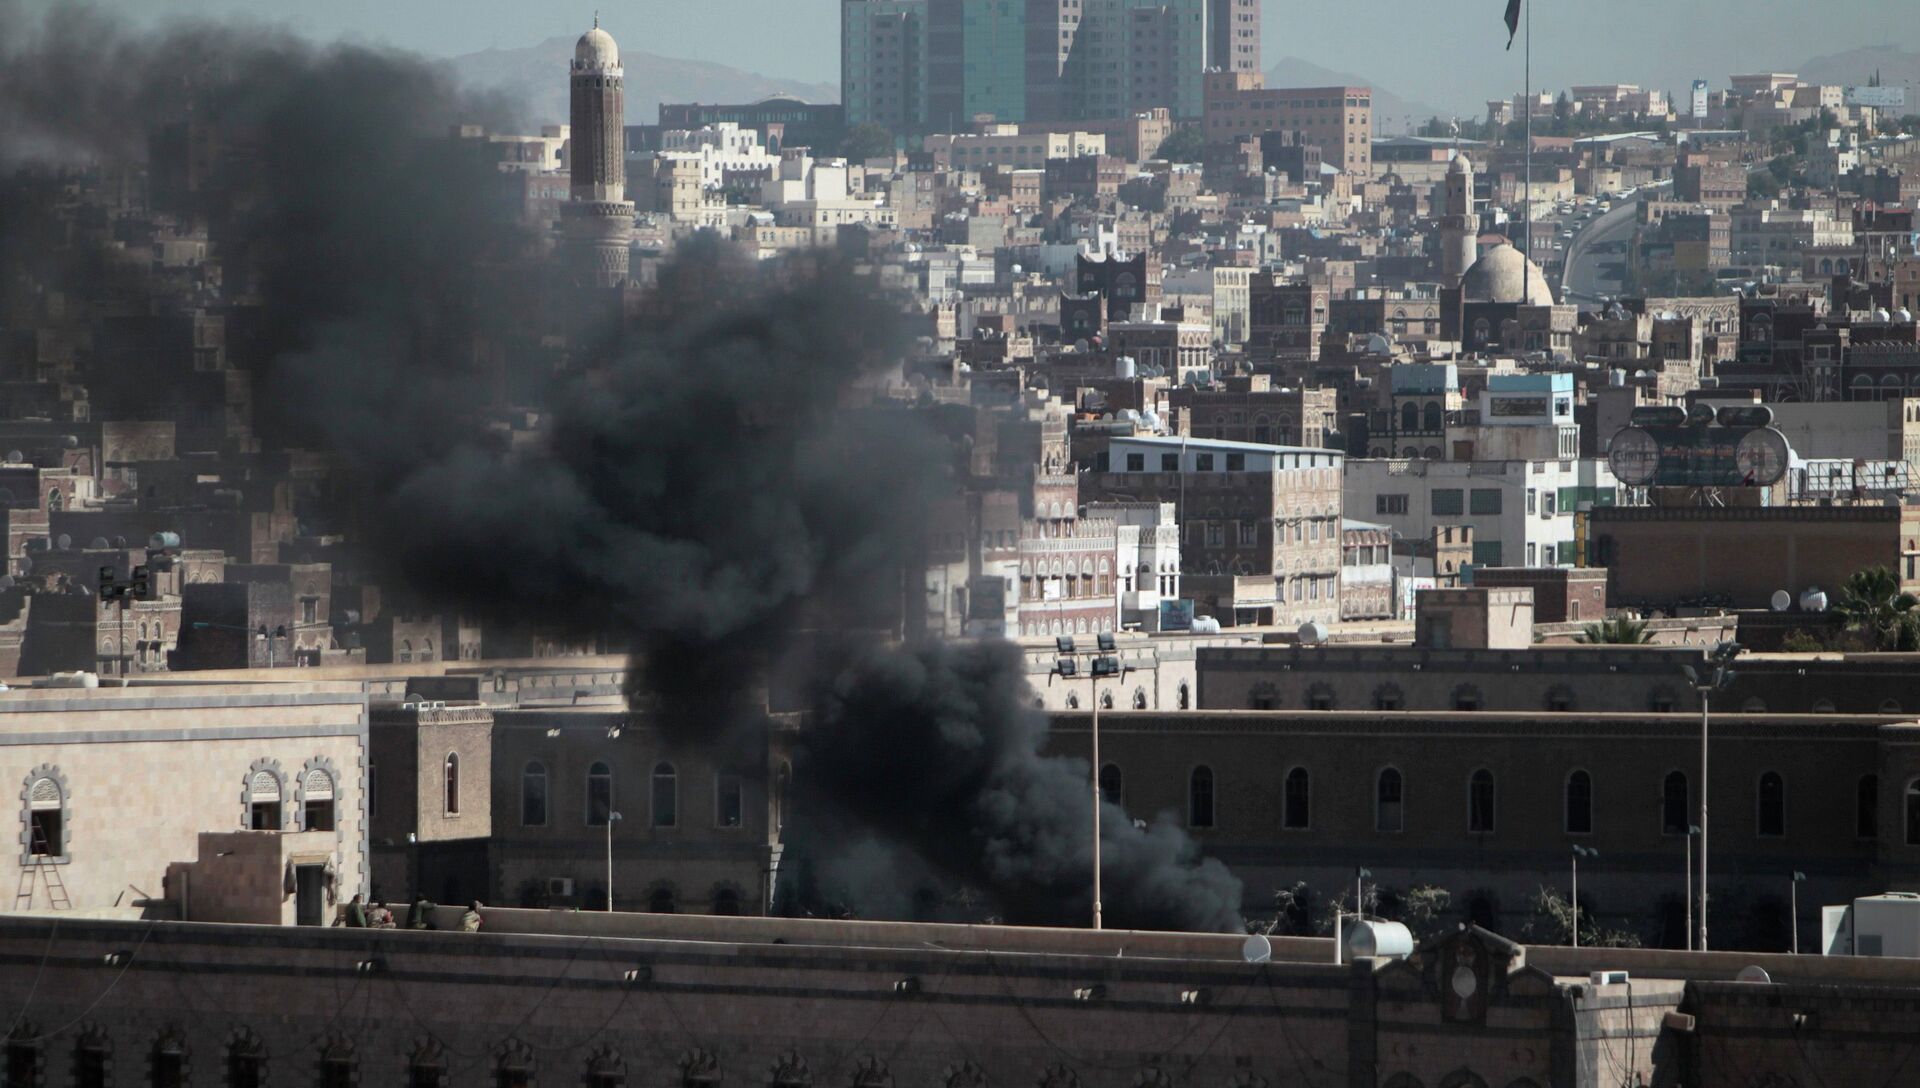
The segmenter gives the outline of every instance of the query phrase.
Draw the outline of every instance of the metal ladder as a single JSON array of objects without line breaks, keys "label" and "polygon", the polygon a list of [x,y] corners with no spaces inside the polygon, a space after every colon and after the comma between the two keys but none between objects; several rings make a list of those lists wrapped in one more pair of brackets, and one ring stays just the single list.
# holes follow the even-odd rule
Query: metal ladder
[{"label": "metal ladder", "polygon": [[72,904],[61,877],[59,866],[52,863],[52,852],[43,828],[36,824],[31,829],[31,858],[22,868],[20,884],[16,896],[16,911],[31,910],[35,896],[35,883],[36,875],[46,885],[50,907],[56,910],[72,909]]}]

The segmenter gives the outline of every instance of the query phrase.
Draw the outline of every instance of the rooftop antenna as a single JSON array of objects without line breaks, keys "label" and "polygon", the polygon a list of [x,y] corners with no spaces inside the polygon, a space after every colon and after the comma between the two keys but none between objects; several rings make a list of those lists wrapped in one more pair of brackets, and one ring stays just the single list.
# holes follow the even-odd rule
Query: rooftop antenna
[{"label": "rooftop antenna", "polygon": [[600,25],[600,22],[598,9],[595,9],[594,16],[594,28],[598,29]]}]

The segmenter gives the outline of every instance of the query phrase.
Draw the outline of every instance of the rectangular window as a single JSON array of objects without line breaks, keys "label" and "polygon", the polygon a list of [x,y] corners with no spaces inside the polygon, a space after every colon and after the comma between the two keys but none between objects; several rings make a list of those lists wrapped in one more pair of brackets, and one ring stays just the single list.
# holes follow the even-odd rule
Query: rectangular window
[{"label": "rectangular window", "polygon": [[742,826],[743,812],[741,781],[737,775],[723,774],[716,777],[716,826],[723,828],[737,828]]},{"label": "rectangular window", "polygon": [[1404,494],[1384,494],[1376,496],[1376,514],[1394,514],[1403,515],[1408,512],[1408,496]]},{"label": "rectangular window", "polygon": [[1226,455],[1226,467],[1227,471],[1245,471],[1245,455],[1238,453],[1230,453]]},{"label": "rectangular window", "polygon": [[1165,453],[1161,455],[1160,464],[1162,472],[1175,472],[1179,471],[1178,454]]},{"label": "rectangular window", "polygon": [[1531,567],[1536,566],[1536,544],[1529,542],[1526,546],[1526,566]]},{"label": "rectangular window", "polygon": [[1546,491],[1542,497],[1542,508],[1541,512],[1543,516],[1553,516],[1556,512],[1556,493],[1552,491]]},{"label": "rectangular window", "polygon": [[331,799],[306,801],[304,808],[304,829],[311,831],[335,831],[334,814],[334,804]]},{"label": "rectangular window", "polygon": [[1224,525],[1218,522],[1208,522],[1205,526],[1205,540],[1208,547],[1223,547],[1225,542]]},{"label": "rectangular window", "polygon": [[1503,495],[1499,489],[1482,489],[1476,488],[1470,492],[1470,513],[1477,515],[1498,515],[1502,513],[1503,505]]},{"label": "rectangular window", "polygon": [[1252,547],[1258,544],[1258,522],[1240,522],[1238,529],[1238,542],[1241,547]]},{"label": "rectangular window", "polygon": [[1144,471],[1145,455],[1140,453],[1130,453],[1126,455],[1126,467],[1128,472],[1139,472]]},{"label": "rectangular window", "polygon": [[1431,514],[1438,516],[1459,515],[1463,513],[1463,492],[1459,489],[1436,489],[1431,494]]},{"label": "rectangular window", "polygon": [[1474,541],[1472,548],[1472,561],[1475,566],[1500,566],[1502,562],[1502,547],[1500,541]]},{"label": "rectangular window", "polygon": [[1214,470],[1214,455],[1210,453],[1203,453],[1196,456],[1196,470],[1204,472]]},{"label": "rectangular window", "polygon": [[1537,490],[1529,488],[1526,493],[1526,513],[1533,514],[1537,512],[1537,504],[1538,494]]}]

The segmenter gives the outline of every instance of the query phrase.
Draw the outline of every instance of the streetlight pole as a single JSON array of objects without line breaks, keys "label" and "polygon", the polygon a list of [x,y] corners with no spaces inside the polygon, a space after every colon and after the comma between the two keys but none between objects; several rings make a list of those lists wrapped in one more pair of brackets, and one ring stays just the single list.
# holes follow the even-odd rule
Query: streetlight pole
[{"label": "streetlight pole", "polygon": [[[1097,635],[1100,654],[1092,658],[1088,676],[1091,701],[1091,756],[1092,828],[1091,856],[1092,878],[1092,929],[1103,929],[1102,864],[1102,804],[1104,799],[1100,781],[1101,763],[1099,740],[1100,699],[1098,686],[1099,680],[1119,678],[1133,670],[1112,653],[1117,647],[1112,633]],[[1056,637],[1057,661],[1047,677],[1050,685],[1055,675],[1069,681],[1078,674],[1075,643],[1071,637]]]},{"label": "streetlight pole", "polygon": [[1572,896],[1571,900],[1572,916],[1572,946],[1577,949],[1580,945],[1578,889],[1578,862],[1581,857],[1598,858],[1600,853],[1595,849],[1576,844],[1573,848],[1572,863]]},{"label": "streetlight pole", "polygon": [[1693,897],[1692,844],[1693,837],[1700,833],[1700,826],[1689,824],[1684,837],[1685,861],[1683,865],[1683,876],[1685,883],[1685,921],[1683,937],[1686,950],[1692,951],[1694,947],[1693,913],[1694,909]]},{"label": "streetlight pole", "polygon": [[613,912],[614,884],[613,851],[613,830],[615,823],[622,819],[621,812],[609,811],[606,822],[606,853],[607,875],[606,908],[609,913]]},{"label": "streetlight pole", "polygon": [[1807,879],[1803,871],[1793,871],[1791,875],[1790,888],[1790,924],[1792,932],[1791,941],[1791,954],[1799,955],[1799,938],[1797,920],[1797,893],[1798,885]]},{"label": "streetlight pole", "polygon": [[1709,772],[1709,745],[1710,701],[1712,693],[1724,689],[1737,675],[1729,666],[1745,648],[1736,642],[1722,641],[1708,654],[1707,669],[1704,673],[1687,664],[1682,671],[1701,698],[1700,740],[1699,867],[1698,912],[1695,951],[1709,951],[1708,932],[1708,908],[1710,899],[1708,888],[1708,840],[1710,783]]}]

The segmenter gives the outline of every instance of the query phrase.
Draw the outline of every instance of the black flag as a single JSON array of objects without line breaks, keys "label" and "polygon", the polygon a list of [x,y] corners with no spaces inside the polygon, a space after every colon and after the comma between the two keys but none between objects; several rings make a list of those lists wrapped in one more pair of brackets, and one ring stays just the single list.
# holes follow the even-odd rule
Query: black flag
[{"label": "black flag", "polygon": [[1508,0],[1504,18],[1505,23],[1509,31],[1509,41],[1506,48],[1510,50],[1518,30],[1521,14],[1522,0]]}]

